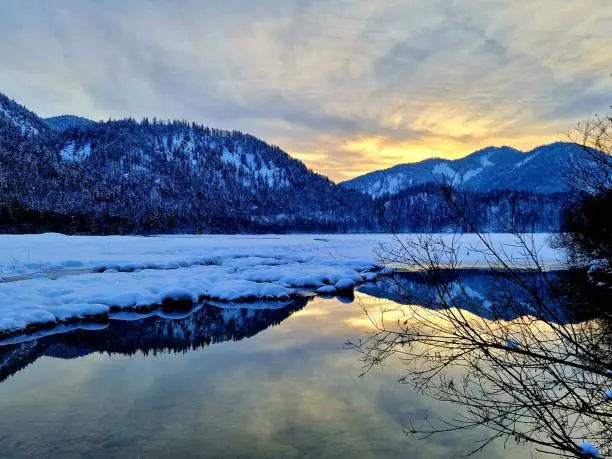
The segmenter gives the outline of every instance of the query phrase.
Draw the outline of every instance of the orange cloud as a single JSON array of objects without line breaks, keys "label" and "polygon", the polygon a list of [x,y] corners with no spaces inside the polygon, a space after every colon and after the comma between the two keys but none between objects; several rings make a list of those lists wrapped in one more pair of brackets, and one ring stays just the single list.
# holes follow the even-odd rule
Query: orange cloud
[{"label": "orange cloud", "polygon": [[287,0],[242,3],[238,9],[233,2],[82,2],[32,0],[28,2],[8,2],[0,16],[0,63],[0,90],[44,116],[71,113],[96,119],[127,116],[187,119],[221,129],[239,129],[279,146],[314,169],[338,181],[392,165],[435,157],[457,158],[489,145],[508,145],[524,150],[562,138],[575,122],[608,109],[612,84],[607,63],[612,62],[612,6],[608,0],[517,2],[480,1],[476,2],[399,2],[393,0],[330,2],[306,2]]}]

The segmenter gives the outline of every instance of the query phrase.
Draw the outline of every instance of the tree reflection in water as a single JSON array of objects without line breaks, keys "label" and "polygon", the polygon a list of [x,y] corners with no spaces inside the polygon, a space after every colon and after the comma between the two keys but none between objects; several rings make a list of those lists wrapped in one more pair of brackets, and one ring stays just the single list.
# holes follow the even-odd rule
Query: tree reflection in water
[{"label": "tree reflection in water", "polygon": [[66,333],[56,334],[35,340],[9,345],[0,346],[0,382],[4,380],[43,356],[62,358],[74,358],[98,352],[102,353],[131,355],[140,352],[146,355],[167,352],[186,352],[226,341],[239,341],[253,336],[270,327],[280,323],[307,304],[310,298],[301,298],[281,307],[272,308],[261,305],[248,307],[222,308],[207,304],[178,318],[154,316],[132,320],[111,320],[107,327],[96,329],[77,329]]},{"label": "tree reflection in water", "polygon": [[[487,424],[493,433],[478,448],[497,438],[537,443],[539,450],[581,455],[580,443],[585,439],[598,447],[602,455],[610,453],[610,425],[612,402],[606,400],[606,391],[612,388],[610,377],[612,338],[609,316],[591,305],[602,304],[608,293],[595,289],[577,272],[553,272],[516,270],[511,276],[505,271],[454,270],[403,273],[361,286],[359,290],[374,297],[392,300],[378,302],[385,306],[376,311],[369,304],[365,310],[377,330],[363,342],[354,344],[362,353],[366,370],[394,355],[404,358],[407,372],[400,382],[414,385],[417,389],[436,398],[460,405],[462,409],[454,419],[434,420],[409,426],[408,431],[425,436],[444,431],[462,429]],[[224,308],[209,304],[176,317],[171,314],[128,320],[112,320],[99,330],[81,329],[15,344],[0,346],[0,382],[41,357],[74,358],[94,353],[133,355],[138,352],[151,355],[167,352],[188,352],[221,342],[242,340],[280,323],[305,306],[309,299],[302,299],[286,305]]]},{"label": "tree reflection in water", "polygon": [[422,272],[395,276],[387,281],[394,300],[406,304],[401,307],[363,307],[375,330],[362,341],[348,344],[361,352],[365,372],[392,357],[400,357],[405,363],[406,372],[400,381],[436,399],[450,402],[458,406],[457,417],[414,422],[405,430],[418,436],[428,437],[435,434],[487,425],[490,433],[472,452],[480,450],[496,439],[534,444],[537,451],[578,457],[608,457],[612,452],[612,402],[609,391],[612,386],[612,331],[610,313],[600,306],[609,307],[610,291],[587,281],[586,274],[579,271],[549,273],[539,264],[536,253],[528,241],[517,235],[517,243],[523,248],[525,257],[513,261],[498,255],[491,241],[484,241],[492,269],[487,290],[475,288],[474,273],[460,270],[454,254],[458,248],[430,236],[418,242],[384,249],[380,253],[388,263],[409,262]]}]

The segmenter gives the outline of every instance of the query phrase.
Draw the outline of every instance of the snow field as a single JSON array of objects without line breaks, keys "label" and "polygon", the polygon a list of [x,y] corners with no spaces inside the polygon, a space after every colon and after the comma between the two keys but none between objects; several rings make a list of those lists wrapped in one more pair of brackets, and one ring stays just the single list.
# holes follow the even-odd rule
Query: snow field
[{"label": "snow field", "polygon": [[[299,296],[304,290],[329,295],[351,291],[356,284],[373,281],[380,275],[389,273],[390,269],[380,266],[375,251],[382,244],[394,244],[393,236],[386,234],[351,235],[215,236],[108,237],[68,236],[54,234],[0,236],[0,274],[5,279],[0,284],[0,335],[9,335],[40,326],[50,327],[66,322],[95,317],[108,317],[112,312],[150,309],[156,306],[181,303],[192,304],[206,300],[224,303],[262,300],[280,302]],[[460,258],[465,265],[482,263],[482,254],[472,249],[474,235],[463,235]],[[544,262],[552,262],[557,255],[546,243],[546,235],[534,235],[535,243],[543,246]],[[512,235],[495,235],[495,242],[512,248]]]}]

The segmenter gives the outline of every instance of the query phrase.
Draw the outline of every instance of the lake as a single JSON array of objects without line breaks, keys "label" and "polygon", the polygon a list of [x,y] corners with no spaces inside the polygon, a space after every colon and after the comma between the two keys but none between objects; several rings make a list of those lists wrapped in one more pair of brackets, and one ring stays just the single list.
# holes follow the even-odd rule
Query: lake
[{"label": "lake", "polygon": [[[405,434],[403,428],[408,422],[454,415],[456,407],[433,400],[396,381],[402,374],[402,363],[393,360],[361,377],[362,365],[358,353],[345,345],[347,339],[356,340],[367,335],[372,329],[361,307],[393,306],[393,301],[383,297],[386,290],[381,283],[364,285],[353,298],[307,298],[266,310],[261,303],[249,308],[221,308],[208,304],[184,313],[167,313],[141,318],[128,314],[110,323],[0,347],[1,376],[0,391],[0,436],[3,457],[372,457],[455,458],[475,447],[476,441],[486,437],[488,431],[463,431],[420,439]],[[494,443],[479,456],[490,458],[515,458],[528,456],[530,449]]]}]

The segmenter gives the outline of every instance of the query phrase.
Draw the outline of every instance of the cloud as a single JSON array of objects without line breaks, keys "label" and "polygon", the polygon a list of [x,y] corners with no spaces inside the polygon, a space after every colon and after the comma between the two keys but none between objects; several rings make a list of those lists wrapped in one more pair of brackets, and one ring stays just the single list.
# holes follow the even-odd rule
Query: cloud
[{"label": "cloud", "polygon": [[0,90],[46,116],[69,112],[97,119],[122,116],[180,118],[197,121],[215,127],[247,131],[279,146],[335,179],[344,179],[370,170],[433,156],[457,157],[487,145],[505,143],[525,149],[562,136],[576,121],[607,109],[612,81],[608,76],[612,59],[612,8],[606,0],[520,2],[435,0],[427,3],[394,0],[321,2],[298,0],[182,2],[156,1],[35,0],[5,3],[0,21],[1,61]]}]

